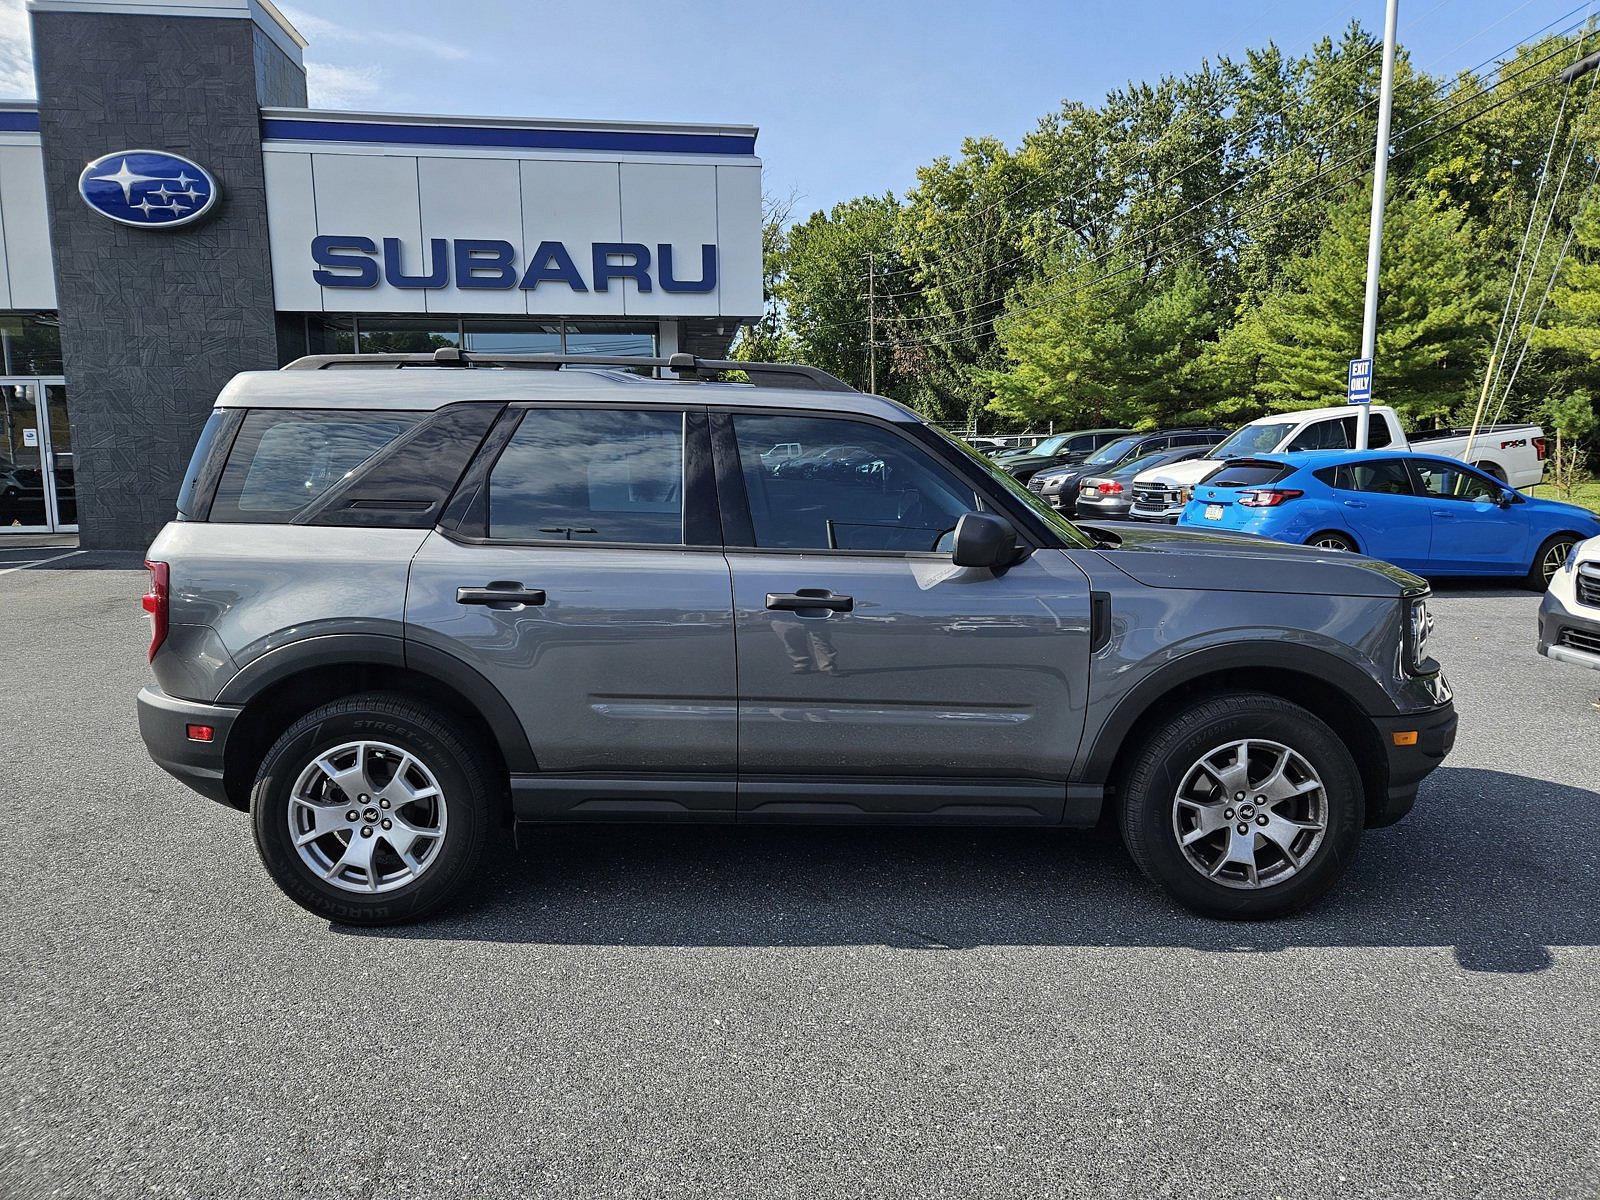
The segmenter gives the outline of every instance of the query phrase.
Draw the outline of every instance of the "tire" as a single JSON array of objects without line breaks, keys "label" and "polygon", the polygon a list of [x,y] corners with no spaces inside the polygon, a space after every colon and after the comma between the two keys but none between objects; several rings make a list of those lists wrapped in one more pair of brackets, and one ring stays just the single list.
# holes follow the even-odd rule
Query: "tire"
[{"label": "tire", "polygon": [[[327,703],[295,721],[268,751],[257,773],[250,804],[256,846],[269,875],[290,898],[307,910],[337,923],[367,926],[403,923],[427,916],[456,898],[478,871],[494,816],[495,772],[485,748],[453,720],[403,695],[372,692]],[[297,836],[312,839],[297,847]]]},{"label": "tire", "polygon": [[1358,553],[1359,549],[1354,540],[1345,534],[1331,530],[1327,530],[1315,534],[1308,538],[1304,544],[1317,547],[1351,553]]},{"label": "tire", "polygon": [[1571,550],[1583,538],[1571,533],[1558,533],[1546,539],[1536,553],[1524,578],[1525,587],[1541,593],[1546,591],[1552,578],[1565,561]]},{"label": "tire", "polygon": [[[1125,844],[1140,870],[1177,902],[1200,914],[1229,919],[1269,919],[1299,909],[1324,894],[1352,863],[1364,823],[1365,805],[1359,774],[1349,750],[1325,723],[1308,711],[1277,696],[1239,691],[1192,703],[1161,721],[1121,778],[1121,827]],[[1205,763],[1237,766],[1239,743],[1248,743],[1245,801],[1217,798],[1222,780],[1211,777]],[[1280,756],[1273,746],[1288,750],[1281,784],[1266,778]],[[1257,809],[1257,799],[1268,790],[1284,795]],[[1233,850],[1243,847],[1255,866],[1233,857]],[[1316,788],[1288,796],[1291,789],[1314,783]],[[1188,849],[1179,843],[1181,835],[1195,838]],[[1289,856],[1280,847],[1279,836],[1289,843]],[[1220,868],[1208,876],[1207,864]],[[1196,832],[1211,823],[1209,833]]]}]

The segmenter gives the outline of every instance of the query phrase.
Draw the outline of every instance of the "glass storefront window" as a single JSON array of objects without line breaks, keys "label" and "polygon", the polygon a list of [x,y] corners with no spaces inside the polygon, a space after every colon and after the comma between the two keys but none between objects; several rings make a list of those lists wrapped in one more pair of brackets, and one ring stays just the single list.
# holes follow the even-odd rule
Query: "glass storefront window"
[{"label": "glass storefront window", "polygon": [[513,353],[654,357],[658,352],[658,325],[653,322],[594,320],[559,321],[546,318],[495,318],[432,316],[425,317],[307,313],[279,315],[279,356],[286,363],[305,354],[359,353],[428,353],[443,347],[456,346],[486,354]]},{"label": "glass storefront window", "polygon": [[562,336],[560,322],[543,322],[531,323],[527,321],[467,319],[463,321],[463,347],[469,351],[475,350],[485,353],[521,353],[560,354],[562,350]]},{"label": "glass storefront window", "polygon": [[606,355],[652,357],[656,355],[656,326],[652,324],[595,321],[567,322],[566,329],[566,353],[574,355]]},{"label": "glass storefront window", "polygon": [[60,328],[54,317],[28,313],[0,314],[0,375],[58,375],[63,373]]},{"label": "glass storefront window", "polygon": [[461,338],[459,320],[444,318],[363,318],[357,321],[358,353],[425,353],[449,346],[459,346]]}]

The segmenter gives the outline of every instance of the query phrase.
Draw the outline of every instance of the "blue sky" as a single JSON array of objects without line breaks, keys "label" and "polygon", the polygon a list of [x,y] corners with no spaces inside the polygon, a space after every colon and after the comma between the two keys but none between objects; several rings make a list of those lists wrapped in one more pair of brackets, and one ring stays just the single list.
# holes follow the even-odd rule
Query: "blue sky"
[{"label": "blue sky", "polygon": [[[1064,98],[1094,101],[1124,83],[1192,69],[1202,58],[1272,41],[1298,52],[1355,18],[1381,29],[1383,0],[1331,4],[1324,0],[964,0],[839,0],[769,4],[648,0],[291,0],[281,4],[307,36],[312,105],[385,111],[752,123],[758,125],[769,194],[799,193],[799,215],[863,192],[902,191],[913,182],[916,165],[957,150],[964,135],[993,134],[1012,144]],[[1581,0],[1401,0],[1401,38],[1419,66],[1436,72],[1470,67],[1577,7],[1565,25],[1582,17]],[[21,0],[0,0],[0,95],[29,93]]]}]

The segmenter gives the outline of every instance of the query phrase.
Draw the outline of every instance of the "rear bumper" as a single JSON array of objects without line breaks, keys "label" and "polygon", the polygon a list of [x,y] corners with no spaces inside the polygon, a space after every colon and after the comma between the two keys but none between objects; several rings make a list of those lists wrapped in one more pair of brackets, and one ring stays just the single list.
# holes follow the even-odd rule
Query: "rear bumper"
[{"label": "rear bumper", "polygon": [[[224,759],[227,736],[241,710],[235,707],[212,705],[168,696],[153,684],[141,690],[137,699],[140,733],[150,755],[156,764],[192,789],[209,798],[224,803],[230,803],[224,783]],[[194,742],[186,735],[189,724],[209,725],[215,732],[210,742]]]},{"label": "rear bumper", "polygon": [[[1375,798],[1369,797],[1368,825],[1374,827],[1390,825],[1404,817],[1413,806],[1420,783],[1441,764],[1452,748],[1457,734],[1458,717],[1451,702],[1436,708],[1400,716],[1372,718],[1381,738],[1386,758],[1386,785],[1384,795]],[[1415,744],[1396,745],[1396,735],[1416,734]]]},{"label": "rear bumper", "polygon": [[1127,499],[1088,501],[1080,497],[1075,503],[1075,511],[1077,516],[1090,519],[1096,518],[1110,520],[1126,519],[1129,515],[1130,503]]}]

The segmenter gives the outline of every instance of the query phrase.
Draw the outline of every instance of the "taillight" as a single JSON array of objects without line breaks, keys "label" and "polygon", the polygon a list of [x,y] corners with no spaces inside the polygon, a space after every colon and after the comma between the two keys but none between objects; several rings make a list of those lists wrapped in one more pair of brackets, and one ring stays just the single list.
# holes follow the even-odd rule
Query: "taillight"
[{"label": "taillight", "polygon": [[1120,494],[1124,491],[1122,483],[1112,480],[1102,481],[1098,484],[1098,494],[1105,495]]},{"label": "taillight", "polygon": [[1303,496],[1303,491],[1295,489],[1285,489],[1269,488],[1242,492],[1239,497],[1239,503],[1246,507],[1275,507],[1295,498]]},{"label": "taillight", "polygon": [[1533,439],[1533,443],[1538,460],[1543,461],[1547,458],[1547,438],[1540,436]]},{"label": "taillight", "polygon": [[146,560],[145,564],[150,574],[149,588],[140,601],[144,612],[149,615],[151,623],[151,634],[147,657],[152,660],[166,638],[168,630],[170,598],[169,583],[169,563]]}]

